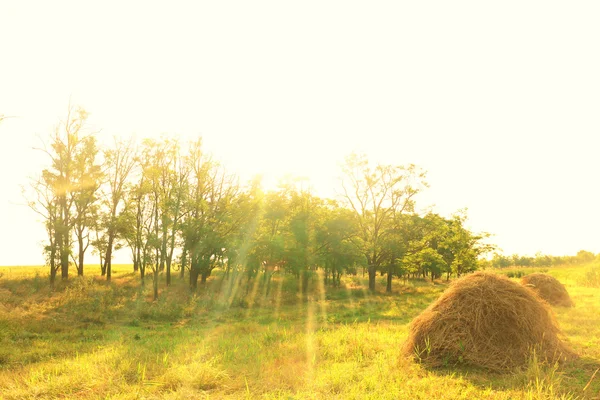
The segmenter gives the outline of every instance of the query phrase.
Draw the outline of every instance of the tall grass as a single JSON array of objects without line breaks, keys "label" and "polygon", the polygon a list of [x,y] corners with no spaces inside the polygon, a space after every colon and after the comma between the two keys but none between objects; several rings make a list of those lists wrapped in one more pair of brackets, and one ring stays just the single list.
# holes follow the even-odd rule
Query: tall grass
[{"label": "tall grass", "polygon": [[600,288],[600,267],[596,266],[589,267],[578,277],[577,282],[580,286]]},{"label": "tall grass", "polygon": [[[431,370],[400,356],[400,347],[405,339],[410,321],[440,295],[446,285],[419,280],[396,286],[394,295],[364,291],[367,279],[357,275],[343,280],[341,289],[322,285],[315,276],[307,296],[300,294],[297,279],[284,275],[274,276],[268,294],[260,279],[254,291],[254,281],[229,282],[218,272],[194,293],[190,293],[186,282],[175,278],[171,287],[165,288],[162,283],[159,301],[152,301],[151,285],[140,286],[138,277],[126,266],[114,275],[110,284],[97,277],[74,278],[50,290],[42,269],[37,278],[33,269],[19,276],[13,271],[0,278],[0,399],[52,398],[185,399],[191,398],[230,399],[393,399],[424,398],[447,399],[515,399],[584,398],[583,390],[600,361],[600,312],[600,293],[592,289],[571,284],[568,288],[577,305],[567,312],[557,308],[557,318],[564,327],[571,345],[585,359],[560,368],[533,360],[526,370],[500,375],[467,368]],[[588,398],[600,391],[600,381],[594,380],[586,391]],[[379,288],[384,289],[384,277],[378,277]]]}]

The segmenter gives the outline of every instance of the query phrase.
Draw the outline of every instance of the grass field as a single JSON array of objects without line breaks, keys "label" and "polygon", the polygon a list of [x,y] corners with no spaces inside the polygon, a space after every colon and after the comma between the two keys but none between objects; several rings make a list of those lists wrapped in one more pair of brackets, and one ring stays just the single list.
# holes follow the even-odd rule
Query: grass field
[{"label": "grass field", "polygon": [[[0,267],[0,399],[50,398],[165,399],[507,399],[600,399],[600,371],[593,380],[592,375],[600,366],[600,288],[596,286],[589,266],[556,268],[547,271],[564,283],[576,304],[573,309],[553,308],[569,344],[582,357],[566,365],[546,365],[532,359],[528,368],[509,374],[495,374],[464,367],[431,370],[400,356],[400,348],[407,335],[409,322],[441,294],[447,285],[443,282],[409,281],[404,285],[395,282],[395,292],[368,294],[362,277],[346,277],[340,289],[328,288],[314,279],[307,299],[299,295],[296,279],[276,275],[268,295],[260,280],[247,288],[242,284],[233,298],[225,288],[229,283],[218,274],[194,295],[190,295],[185,282],[176,277],[171,288],[165,289],[162,279],[160,301],[151,302],[151,281],[143,288],[128,266],[117,266],[111,285],[94,276],[97,268],[88,268],[89,277],[73,278],[51,291],[44,268]],[[382,280],[377,288],[385,290]]]}]

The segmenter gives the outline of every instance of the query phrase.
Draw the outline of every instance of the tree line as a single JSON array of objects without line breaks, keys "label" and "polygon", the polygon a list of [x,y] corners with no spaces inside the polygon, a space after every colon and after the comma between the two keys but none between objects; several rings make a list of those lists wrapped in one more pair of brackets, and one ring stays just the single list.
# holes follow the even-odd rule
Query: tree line
[{"label": "tree line", "polygon": [[480,256],[493,248],[485,240],[488,234],[475,234],[465,227],[466,213],[459,213],[447,218],[431,212],[419,215],[415,210],[416,195],[427,187],[425,172],[413,165],[372,165],[363,155],[351,154],[343,163],[338,198],[333,199],[316,196],[304,180],[292,179],[282,181],[277,190],[263,191],[259,178],[243,183],[204,151],[201,139],[184,143],[172,138],[146,139],[139,141],[117,139],[107,148],[100,148],[95,134],[86,129],[87,113],[82,109],[72,109],[41,148],[49,163],[31,183],[27,196],[29,206],[41,216],[47,233],[44,254],[51,283],[58,277],[67,279],[72,268],[83,276],[90,251],[98,257],[102,276],[111,281],[113,252],[122,248],[129,248],[134,271],[140,274],[142,285],[151,276],[155,299],[161,278],[168,287],[174,276],[187,277],[191,290],[204,283],[216,268],[223,270],[225,278],[254,280],[260,273],[268,287],[275,272],[293,274],[300,279],[302,290],[306,291],[312,277],[317,275],[329,285],[339,286],[342,274],[368,273],[369,289],[375,290],[376,273],[387,276],[387,291],[391,291],[393,278],[426,277],[433,279],[466,273],[477,269]]},{"label": "tree line", "polygon": [[598,259],[598,256],[591,252],[584,250],[579,250],[575,256],[556,256],[539,253],[534,256],[528,256],[516,254],[510,255],[496,254],[489,260],[482,261],[482,266],[497,268],[505,268],[514,266],[521,267],[548,267],[564,265],[578,265],[592,262]]}]

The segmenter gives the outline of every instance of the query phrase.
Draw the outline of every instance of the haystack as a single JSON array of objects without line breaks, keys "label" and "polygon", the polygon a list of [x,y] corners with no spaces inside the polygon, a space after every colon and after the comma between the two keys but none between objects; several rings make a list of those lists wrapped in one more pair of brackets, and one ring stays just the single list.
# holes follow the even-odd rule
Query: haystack
[{"label": "haystack", "polygon": [[477,272],[457,280],[432,304],[416,318],[412,321],[408,339],[404,346],[403,351],[406,355],[413,356],[429,366],[439,366],[461,364],[476,366],[491,370],[500,371],[507,370],[526,365],[534,348],[539,360],[557,361],[571,358],[575,355],[570,350],[559,338],[560,332],[550,307],[539,299],[529,290],[505,277],[489,273]]},{"label": "haystack", "polygon": [[539,273],[527,275],[521,279],[521,284],[535,291],[539,297],[540,297],[550,304],[555,306],[572,307],[574,304],[563,284],[561,283],[555,278],[547,274]]}]

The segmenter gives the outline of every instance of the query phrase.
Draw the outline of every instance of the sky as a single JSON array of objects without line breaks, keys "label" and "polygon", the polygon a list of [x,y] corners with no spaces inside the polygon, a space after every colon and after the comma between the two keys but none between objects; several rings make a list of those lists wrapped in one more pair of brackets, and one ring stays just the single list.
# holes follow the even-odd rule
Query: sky
[{"label": "sky", "polygon": [[[309,177],[318,195],[335,196],[341,162],[351,151],[365,153],[372,162],[401,165],[413,163],[428,171],[429,188],[418,197],[418,206],[447,215],[467,207],[469,229],[493,233],[492,241],[506,254],[573,254],[582,249],[600,253],[600,191],[598,187],[600,127],[600,4],[596,1],[452,1],[306,1],[298,2],[276,1],[22,1],[0,0],[0,113],[10,117],[0,122],[0,222],[0,265],[41,264],[44,233],[41,221],[24,203],[20,188],[47,165],[47,157],[37,149],[66,115],[69,105],[82,106],[90,113],[89,125],[103,142],[115,136],[157,137],[163,133],[184,139],[202,136],[207,150],[244,180],[261,173],[269,186],[285,173]],[[115,261],[128,262],[124,252]]]}]

